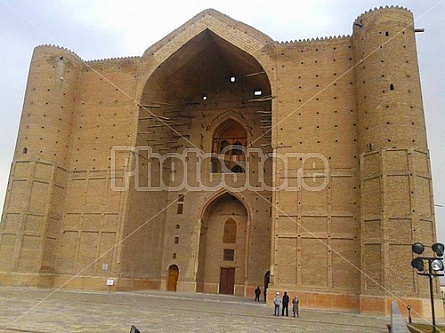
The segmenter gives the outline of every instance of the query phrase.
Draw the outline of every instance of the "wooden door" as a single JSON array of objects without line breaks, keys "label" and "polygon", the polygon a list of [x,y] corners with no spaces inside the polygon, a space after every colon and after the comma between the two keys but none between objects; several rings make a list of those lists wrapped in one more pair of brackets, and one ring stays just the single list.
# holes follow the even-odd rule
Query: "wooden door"
[{"label": "wooden door", "polygon": [[220,279],[220,288],[219,292],[220,294],[224,294],[233,295],[234,293],[235,272],[235,268],[221,268]]},{"label": "wooden door", "polygon": [[168,291],[176,291],[177,283],[179,274],[179,270],[177,266],[175,265],[169,267],[168,277],[167,288]]}]

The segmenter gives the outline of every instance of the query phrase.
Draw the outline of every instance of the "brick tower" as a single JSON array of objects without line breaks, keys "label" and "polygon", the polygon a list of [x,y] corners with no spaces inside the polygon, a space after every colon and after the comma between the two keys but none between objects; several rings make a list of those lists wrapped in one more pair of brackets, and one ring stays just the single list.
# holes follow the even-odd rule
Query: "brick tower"
[{"label": "brick tower", "polygon": [[[410,245],[418,241],[431,245],[435,240],[435,231],[429,153],[427,148],[425,124],[416,50],[414,22],[412,13],[405,9],[394,7],[374,10],[359,16],[354,24],[353,32],[356,84],[356,92],[358,127],[358,146],[360,157],[361,215],[361,298],[360,307],[362,311],[377,311],[383,307],[389,308],[383,304],[392,298],[410,299],[409,304],[422,303],[418,298],[427,297],[426,279],[418,278],[410,265],[411,257]],[[424,305],[418,304],[417,311]]]}]

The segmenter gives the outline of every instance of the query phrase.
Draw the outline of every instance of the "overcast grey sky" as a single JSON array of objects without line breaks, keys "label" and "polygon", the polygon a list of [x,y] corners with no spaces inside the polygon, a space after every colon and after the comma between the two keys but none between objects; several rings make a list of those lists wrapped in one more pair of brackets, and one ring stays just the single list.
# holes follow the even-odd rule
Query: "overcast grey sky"
[{"label": "overcast grey sky", "polygon": [[68,48],[85,60],[142,55],[144,50],[204,9],[213,8],[235,19],[251,25],[277,41],[282,41],[338,35],[348,35],[352,33],[352,24],[356,17],[367,10],[384,5],[400,5],[409,9],[414,13],[416,28],[425,28],[425,33],[416,34],[429,146],[432,164],[435,203],[444,207],[436,206],[436,219],[438,239],[445,243],[445,146],[442,141],[445,136],[445,31],[444,27],[445,11],[445,0],[399,1],[348,0],[286,1],[195,0],[187,1],[166,0],[162,1],[84,0],[0,0],[0,63],[2,68],[0,78],[0,98],[3,102],[0,111],[0,213],[3,206],[10,166],[15,146],[31,56],[34,47],[43,44],[52,44]]}]

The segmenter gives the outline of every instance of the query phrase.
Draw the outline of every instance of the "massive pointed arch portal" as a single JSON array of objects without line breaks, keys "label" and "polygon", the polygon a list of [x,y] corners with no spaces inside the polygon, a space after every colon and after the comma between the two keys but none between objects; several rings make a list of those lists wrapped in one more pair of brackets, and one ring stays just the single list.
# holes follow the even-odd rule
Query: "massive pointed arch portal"
[{"label": "massive pointed arch portal", "polygon": [[[185,27],[147,50],[142,58],[141,67],[145,74],[141,76],[139,87],[139,107],[136,145],[146,147],[150,153],[140,150],[136,156],[138,175],[136,180],[141,187],[157,186],[164,189],[158,192],[142,191],[132,193],[130,201],[135,203],[156,202],[175,202],[182,194],[184,199],[177,208],[175,204],[154,217],[163,233],[154,239],[160,242],[156,249],[162,258],[160,282],[161,288],[167,289],[169,267],[177,266],[181,271],[176,285],[179,291],[203,291],[217,293],[244,295],[257,285],[270,264],[271,193],[265,190],[258,197],[256,188],[263,182],[272,185],[272,164],[245,166],[248,159],[245,149],[250,148],[256,149],[255,162],[259,161],[259,157],[271,151],[271,135],[273,94],[269,76],[274,70],[274,55],[269,46],[270,38],[244,24],[222,29],[219,15],[211,11],[188,22]],[[200,205],[216,192],[208,189],[222,183],[220,188],[230,192],[236,185],[249,185],[236,193],[240,195],[222,194],[204,209]],[[152,205],[137,205],[137,209],[131,211],[129,215],[151,216],[154,209]],[[225,227],[236,234],[235,243],[225,243],[223,235],[216,236]],[[247,240],[253,236],[255,265],[247,266],[247,254],[250,250]],[[250,206],[255,206],[255,235],[250,235],[250,218],[247,213]],[[225,168],[213,168],[213,154],[227,155],[222,158]],[[218,182],[225,177],[233,177],[234,182]],[[163,157],[157,160],[150,160],[150,154]],[[215,241],[216,247],[206,247]],[[201,153],[208,157],[195,156]],[[181,182],[188,187],[180,187]]]}]

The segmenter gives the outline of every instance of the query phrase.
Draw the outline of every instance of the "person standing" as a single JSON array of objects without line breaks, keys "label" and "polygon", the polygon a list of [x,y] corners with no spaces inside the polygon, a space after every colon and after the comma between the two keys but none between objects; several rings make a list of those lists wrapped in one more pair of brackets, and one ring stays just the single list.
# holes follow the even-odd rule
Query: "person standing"
[{"label": "person standing", "polygon": [[285,312],[286,312],[286,316],[288,316],[288,312],[289,296],[288,297],[287,292],[284,292],[284,293],[282,301],[282,315],[283,317]]},{"label": "person standing", "polygon": [[281,303],[281,298],[279,292],[277,292],[275,297],[274,300],[274,316],[279,316],[280,307]]},{"label": "person standing", "polygon": [[259,286],[255,289],[255,301],[259,301],[258,302],[260,301],[261,290]]},{"label": "person standing", "polygon": [[293,306],[293,311],[294,317],[298,317],[299,319],[299,300],[297,296],[295,296],[292,302]]}]

